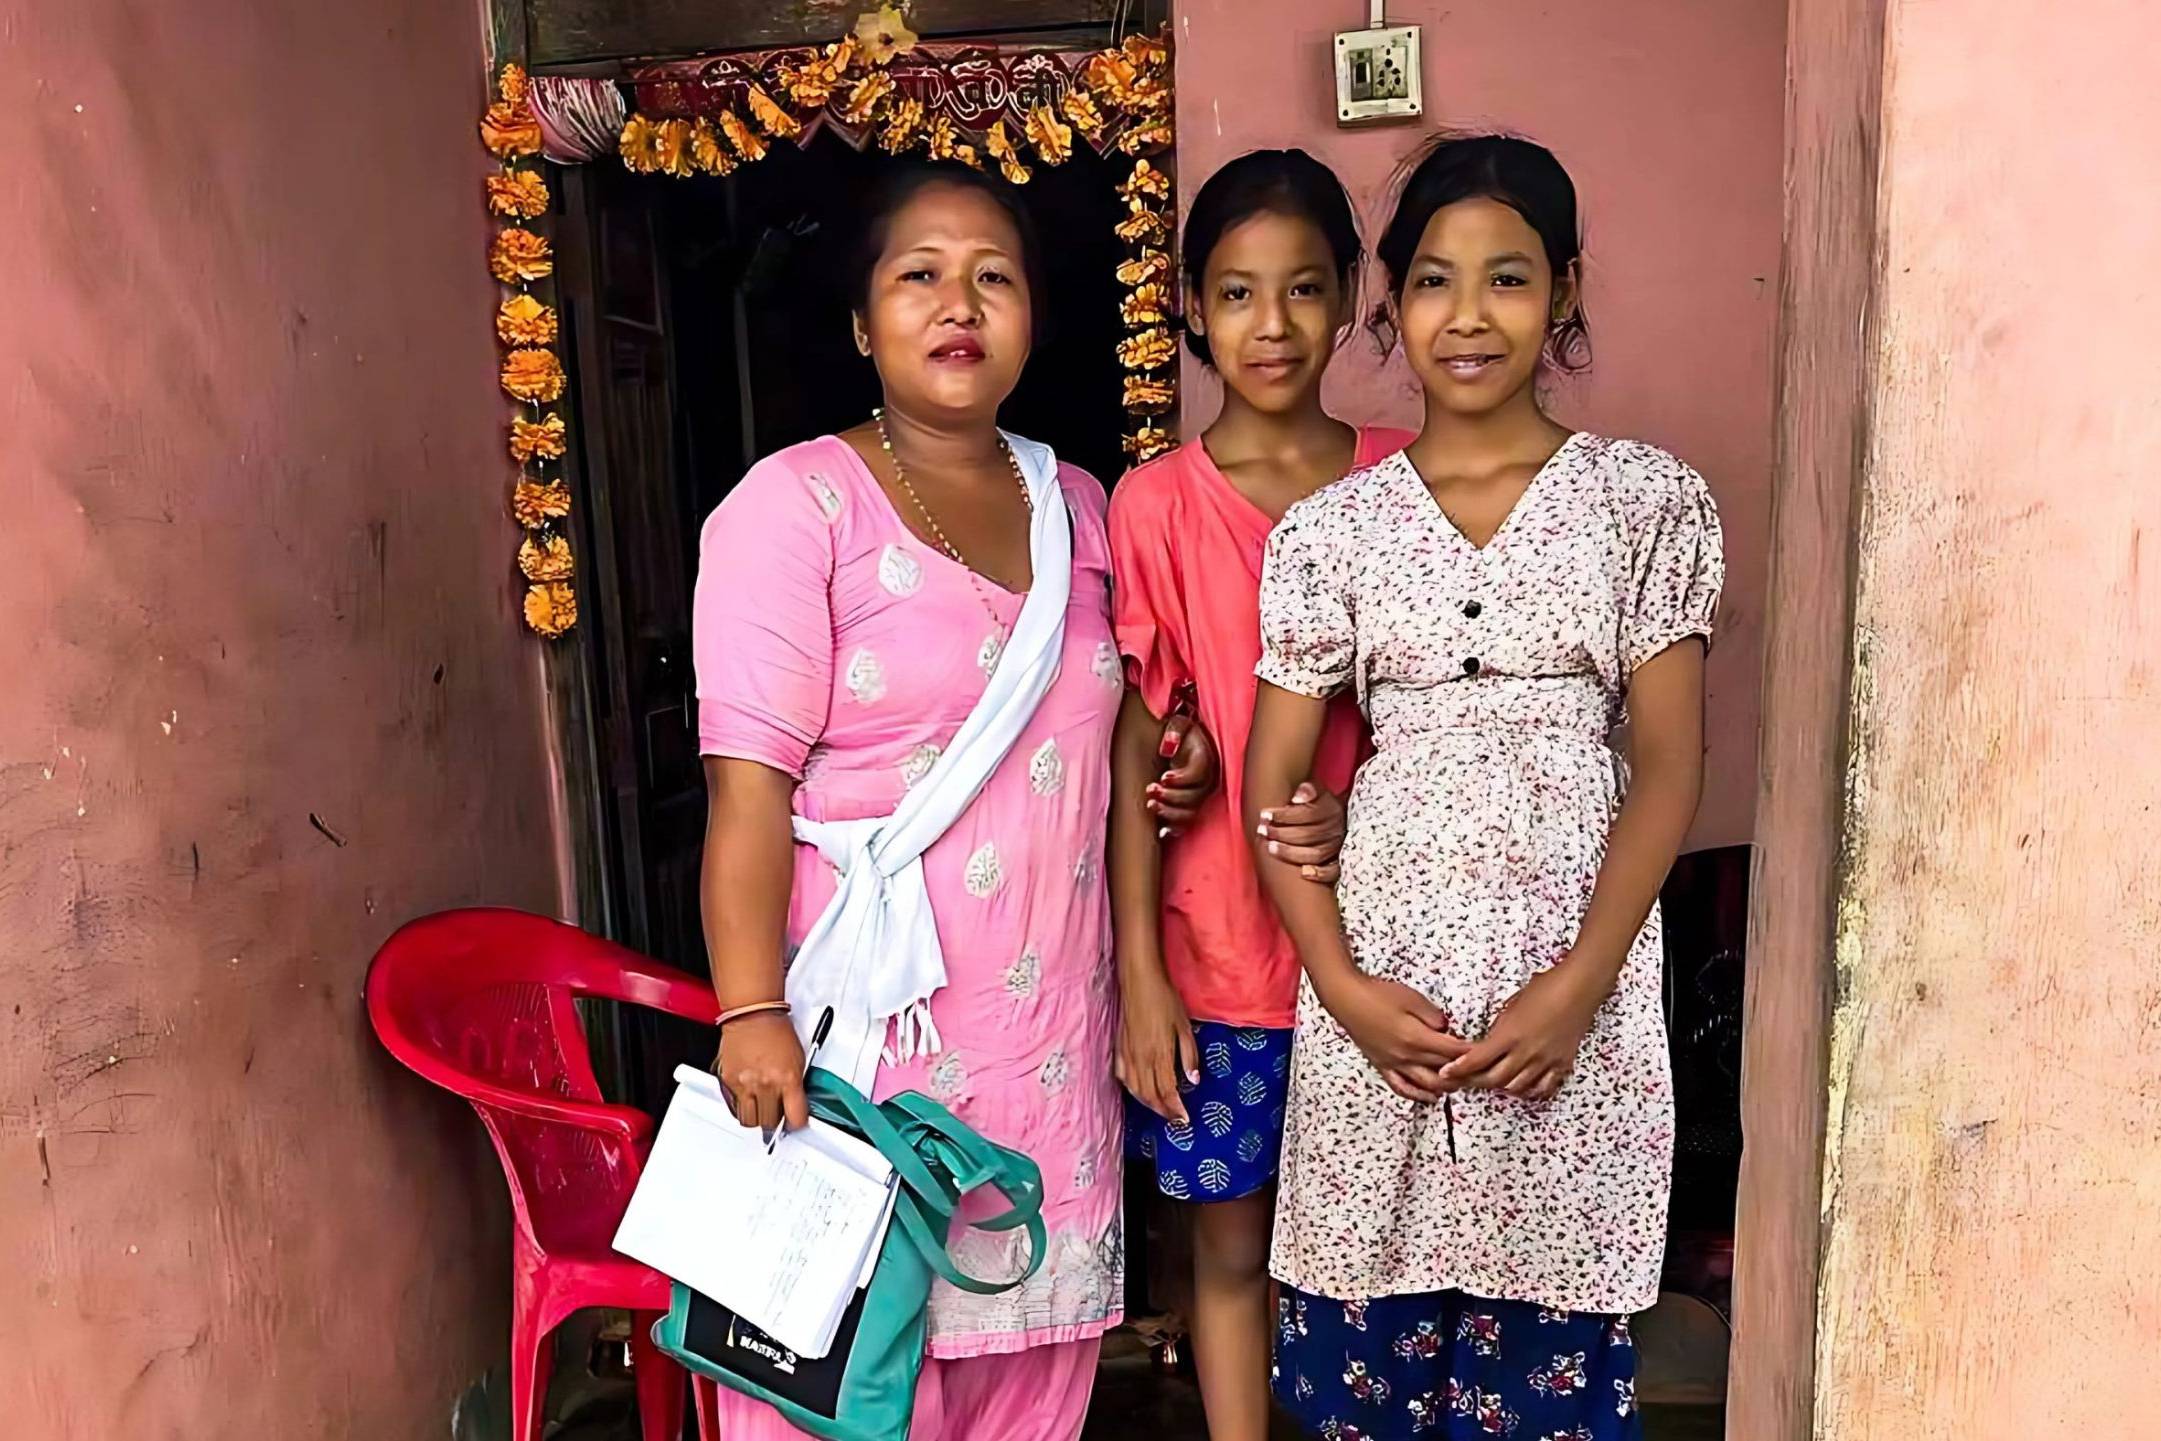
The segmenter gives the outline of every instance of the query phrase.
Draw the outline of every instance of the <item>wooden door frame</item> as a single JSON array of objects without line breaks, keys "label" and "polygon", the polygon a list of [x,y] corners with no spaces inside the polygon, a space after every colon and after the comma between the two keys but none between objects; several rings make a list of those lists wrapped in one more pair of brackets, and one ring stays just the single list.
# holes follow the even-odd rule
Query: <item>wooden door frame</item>
[{"label": "wooden door frame", "polygon": [[1814,1431],[1820,1265],[1828,1224],[1824,1163],[1830,1131],[1829,1043],[1840,970],[1840,893],[1848,862],[1846,783],[1851,719],[1867,698],[1856,693],[1855,532],[1867,477],[1876,322],[1872,303],[1883,256],[1876,209],[1886,0],[1789,0],[1786,159],[1773,501],[1743,1064],[1744,1151],[1737,1208],[1734,1318],[1726,1433],[1730,1441],[1810,1441]]},{"label": "wooden door frame", "polygon": [[[1766,614],[1765,689],[1743,1043],[1743,1157],[1737,1213],[1734,1328],[1727,1411],[1728,1441],[1809,1441],[1813,1430],[1818,1279],[1822,1246],[1829,1037],[1835,986],[1848,721],[1853,677],[1853,529],[1865,470],[1873,335],[1870,304],[1877,274],[1876,188],[1885,0],[1789,0],[1784,262],[1779,325],[1778,429]],[[543,653],[555,758],[561,770],[565,903],[579,923],[608,935],[620,932],[619,898],[597,853],[609,827],[599,800],[606,768],[597,751],[594,636],[583,629]],[[526,0],[487,0],[489,58],[559,68],[634,53],[681,53],[714,47],[714,8],[697,0],[666,0],[646,7],[655,41],[681,33],[683,43],[620,48],[626,41],[579,39],[556,20],[579,7],[596,14],[598,0],[530,0],[545,22],[535,27]],[[1017,7],[1044,28],[1096,29],[1111,23],[1116,3],[1001,4],[996,0],[915,0],[914,23],[925,35],[1007,30]],[[833,38],[826,8],[801,1],[771,6],[768,24],[729,46],[805,43]],[[1156,24],[1168,7],[1164,0],[1133,6],[1134,23]],[[600,555],[588,532],[579,553]]]}]

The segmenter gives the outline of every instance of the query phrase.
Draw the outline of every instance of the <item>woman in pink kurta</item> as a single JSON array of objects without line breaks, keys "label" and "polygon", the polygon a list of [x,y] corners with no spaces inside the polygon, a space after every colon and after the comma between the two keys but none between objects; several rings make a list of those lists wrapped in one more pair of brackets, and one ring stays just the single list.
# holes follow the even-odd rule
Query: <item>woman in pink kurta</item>
[{"label": "woman in pink kurta", "polygon": [[[972,1356],[1095,1336],[1116,1319],[1123,1294],[1117,1154],[1120,1097],[1109,1067],[1112,1013],[1102,861],[1110,725],[1124,684],[1105,608],[1108,562],[1103,489],[1090,475],[1065,465],[1061,479],[1074,517],[1074,572],[1061,671],[1027,729],[974,803],[923,858],[949,977],[930,1002],[943,1050],[879,1070],[875,1098],[915,1089],[937,1098],[987,1136],[1024,1145],[1044,1171],[1049,1252],[1035,1277],[1013,1293],[977,1297],[940,1284],[932,1303],[932,1355]],[[921,779],[975,704],[1023,599],[971,575],[908,531],[852,446],[829,436],[780,451],[755,465],[705,524],[695,607],[702,753],[758,762],[798,778],[793,811],[816,821],[889,815],[911,783]],[[812,847],[799,845],[786,930],[791,943],[807,932],[835,891],[833,873]],[[1022,1267],[1025,1233],[956,1232],[956,1261],[973,1275],[1012,1275]],[[1003,1204],[981,1196],[983,1214]]]},{"label": "woman in pink kurta", "polygon": [[[1119,1192],[1120,1095],[1111,1073],[1114,1009],[1103,874],[1109,741],[1125,683],[1111,633],[1104,491],[1071,465],[1033,492],[994,421],[1032,340],[1028,228],[1008,193],[964,170],[903,170],[873,202],[858,279],[857,340],[879,370],[886,403],[875,424],[790,447],[754,465],[704,526],[694,620],[701,740],[712,796],[704,879],[707,938],[724,1009],[719,1071],[746,1123],[800,1122],[802,1048],[779,1004],[783,964],[835,893],[835,873],[814,847],[789,842],[792,817],[831,822],[888,816],[952,741],[997,669],[1032,582],[1026,537],[1039,496],[1060,495],[1071,520],[1071,579],[1057,675],[982,789],[921,858],[947,979],[927,1000],[936,1038],[929,1053],[877,1067],[875,1096],[916,1089],[937,1098],[989,1139],[1024,1150],[1042,1168],[1047,1249],[1032,1277],[1006,1294],[977,1297],[938,1282],[930,1301],[928,1351],[911,1434],[918,1441],[1004,1436],[1070,1441],[1080,1432],[1101,1334],[1121,1318],[1124,1255]],[[1025,1270],[1025,1233],[954,1228],[953,1258],[965,1272],[996,1280]],[[769,1406],[727,1392],[722,1417],[731,1441],[795,1435]],[[962,1221],[1003,1207],[985,1194]]]}]

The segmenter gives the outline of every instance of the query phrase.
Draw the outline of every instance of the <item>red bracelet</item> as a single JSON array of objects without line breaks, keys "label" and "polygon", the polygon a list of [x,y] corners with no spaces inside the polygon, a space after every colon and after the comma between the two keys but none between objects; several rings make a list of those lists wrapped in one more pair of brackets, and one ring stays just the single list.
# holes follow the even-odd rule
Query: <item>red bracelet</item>
[{"label": "red bracelet", "polygon": [[776,1012],[785,1014],[791,1011],[791,1005],[784,1000],[772,1000],[753,1003],[728,1009],[721,1012],[716,1023],[716,1027],[723,1027],[734,1020],[756,1014]]}]

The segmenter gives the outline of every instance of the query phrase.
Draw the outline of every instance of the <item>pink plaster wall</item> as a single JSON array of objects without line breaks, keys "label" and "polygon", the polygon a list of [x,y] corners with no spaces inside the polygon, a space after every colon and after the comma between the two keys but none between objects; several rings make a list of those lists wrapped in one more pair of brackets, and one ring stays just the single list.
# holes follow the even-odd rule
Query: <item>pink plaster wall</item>
[{"label": "pink plaster wall", "polygon": [[1828,1441],[1927,1436],[1977,1441],[2048,1441],[2154,1435],[2152,1412],[2132,1404],[2161,1332],[2161,883],[2154,838],[2161,809],[2161,358],[2153,268],[2161,246],[2161,96],[2152,78],[2161,14],[2152,4],[1981,0],[1962,6],[1891,4],[1885,12],[1872,319],[1843,830],[1814,1435]]},{"label": "pink plaster wall", "polygon": [[[1722,507],[1731,561],[1723,634],[1710,666],[1709,784],[1692,846],[1746,842],[1752,826],[1772,442],[1773,341],[1779,280],[1786,9],[1781,0],[1527,0],[1472,6],[1393,0],[1390,21],[1424,25],[1427,124],[1515,130],[1552,146],[1577,179],[1588,227],[1587,303],[1597,354],[1592,374],[1555,390],[1555,411],[1574,425],[1651,439],[1683,455],[1707,475]],[[1376,234],[1385,217],[1387,175],[1427,127],[1344,131],[1334,124],[1331,35],[1366,21],[1358,0],[1178,0],[1173,12],[1177,46],[1179,183],[1187,195],[1223,162],[1253,147],[1301,145],[1338,169]],[[1384,362],[1362,338],[1337,358],[1327,394],[1338,415],[1417,424],[1416,385],[1399,359]],[[1190,363],[1185,423],[1196,429],[1215,413],[1214,384]]]},{"label": "pink plaster wall", "polygon": [[72,0],[6,8],[0,80],[0,455],[0,1276],[0,1359],[10,1435],[52,1441],[231,1436],[388,1440],[446,1435],[457,1393],[504,1350],[507,1253],[501,1182],[470,1113],[391,1066],[367,1032],[359,992],[368,955],[398,921],[443,905],[486,899],[549,911],[556,905],[536,653],[514,618],[475,122],[482,70],[477,8],[402,0],[364,5]]}]

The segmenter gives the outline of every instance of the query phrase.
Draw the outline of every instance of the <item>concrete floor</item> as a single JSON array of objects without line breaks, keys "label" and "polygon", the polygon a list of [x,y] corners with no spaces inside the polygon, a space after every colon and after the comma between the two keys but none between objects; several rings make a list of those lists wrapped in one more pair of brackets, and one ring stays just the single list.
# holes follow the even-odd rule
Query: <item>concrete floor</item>
[{"label": "concrete floor", "polygon": [[[1101,1368],[1083,1441],[1204,1441],[1208,1435],[1197,1390],[1187,1377],[1163,1372],[1128,1333],[1113,1335]],[[621,1374],[619,1349],[602,1347],[614,1364],[596,1372],[571,1363],[558,1370],[551,1392],[549,1441],[636,1441],[638,1432],[628,1376]],[[1721,1407],[1645,1407],[1645,1441],[1724,1441]],[[458,1441],[508,1441],[507,1408],[492,1387],[469,1398],[455,1433]],[[1280,1419],[1270,1441],[1308,1441],[1292,1425]]]}]

